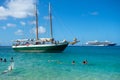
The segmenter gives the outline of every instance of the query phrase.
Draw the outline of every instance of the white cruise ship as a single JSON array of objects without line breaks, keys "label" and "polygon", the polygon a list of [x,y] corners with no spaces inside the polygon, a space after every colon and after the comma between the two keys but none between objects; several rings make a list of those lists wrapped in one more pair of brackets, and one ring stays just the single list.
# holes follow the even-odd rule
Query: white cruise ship
[{"label": "white cruise ship", "polygon": [[115,46],[116,44],[117,43],[113,43],[109,41],[100,41],[94,40],[96,41],[89,41],[85,43],[87,46]]}]

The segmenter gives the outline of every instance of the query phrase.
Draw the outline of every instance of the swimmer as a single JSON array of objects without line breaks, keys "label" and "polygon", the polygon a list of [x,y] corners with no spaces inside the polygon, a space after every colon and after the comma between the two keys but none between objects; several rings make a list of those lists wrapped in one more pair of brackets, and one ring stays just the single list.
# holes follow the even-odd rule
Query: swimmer
[{"label": "swimmer", "polygon": [[86,64],[88,63],[87,60],[85,60],[81,63]]},{"label": "swimmer", "polygon": [[1,74],[4,74],[9,72],[13,70],[14,66],[14,65],[13,61],[10,65],[9,67],[8,65],[8,69],[3,71]]},{"label": "swimmer", "polygon": [[0,62],[2,62],[2,60],[4,59],[0,58]]},{"label": "swimmer", "polygon": [[8,68],[9,71],[12,71],[14,67],[14,63],[12,62]]},{"label": "swimmer", "polygon": [[75,61],[73,59],[72,64],[75,64]]},{"label": "swimmer", "polygon": [[7,62],[6,57],[3,62]]},{"label": "swimmer", "polygon": [[14,62],[13,58],[12,56],[10,62]]}]

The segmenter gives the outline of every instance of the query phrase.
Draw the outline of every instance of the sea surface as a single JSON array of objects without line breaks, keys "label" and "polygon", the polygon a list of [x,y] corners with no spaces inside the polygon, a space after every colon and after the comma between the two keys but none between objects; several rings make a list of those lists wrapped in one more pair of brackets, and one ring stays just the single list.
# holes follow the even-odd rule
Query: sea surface
[{"label": "sea surface", "polygon": [[[11,47],[0,47],[0,57],[4,59],[6,58],[7,62],[0,62],[0,80],[120,80],[120,47],[118,46],[106,47],[98,46],[100,47],[81,46],[70,46],[72,47],[67,47],[64,52],[60,53],[22,53],[13,51]],[[2,75],[3,71],[7,70],[11,63],[10,60],[12,56],[14,60],[14,63],[13,70],[3,74]],[[85,60],[89,61],[88,62],[88,64],[85,64],[81,63]],[[72,64],[73,59],[75,62],[75,64]]]}]

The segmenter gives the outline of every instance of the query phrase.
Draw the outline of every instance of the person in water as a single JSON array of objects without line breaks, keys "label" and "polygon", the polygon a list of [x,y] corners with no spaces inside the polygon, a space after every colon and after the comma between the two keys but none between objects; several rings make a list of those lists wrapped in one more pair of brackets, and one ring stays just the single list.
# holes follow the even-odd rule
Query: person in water
[{"label": "person in water", "polygon": [[[1,74],[4,74],[9,72],[13,70],[14,68],[14,61],[12,56],[10,62],[11,62],[9,66],[8,65],[8,69],[3,71]],[[4,59],[4,63],[5,62],[8,60]]]},{"label": "person in water", "polygon": [[13,70],[14,65],[13,61],[10,65],[9,67],[8,65],[8,69],[3,71],[1,74],[4,74],[9,72]]},{"label": "person in water", "polygon": [[75,61],[73,59],[72,64],[75,64]]},{"label": "person in water", "polygon": [[12,56],[10,62],[14,62],[13,58]]},{"label": "person in water", "polygon": [[85,60],[81,63],[86,64],[89,62],[86,60]]},{"label": "person in water", "polygon": [[2,60],[4,59],[0,58],[0,62],[2,62]]},{"label": "person in water", "polygon": [[7,62],[6,57],[3,61],[3,62]]}]

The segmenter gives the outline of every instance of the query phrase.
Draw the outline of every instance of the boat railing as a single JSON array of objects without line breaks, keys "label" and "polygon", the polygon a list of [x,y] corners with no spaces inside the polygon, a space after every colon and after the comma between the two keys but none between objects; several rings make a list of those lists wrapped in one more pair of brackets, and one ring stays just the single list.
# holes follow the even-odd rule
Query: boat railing
[{"label": "boat railing", "polygon": [[53,44],[66,43],[67,41],[66,40],[60,41],[55,41],[57,40],[52,41],[44,40],[36,40],[38,41],[31,39],[27,39],[29,40],[17,40],[13,42],[13,46],[23,46],[27,45],[25,46],[32,45],[38,45],[49,44]]}]

